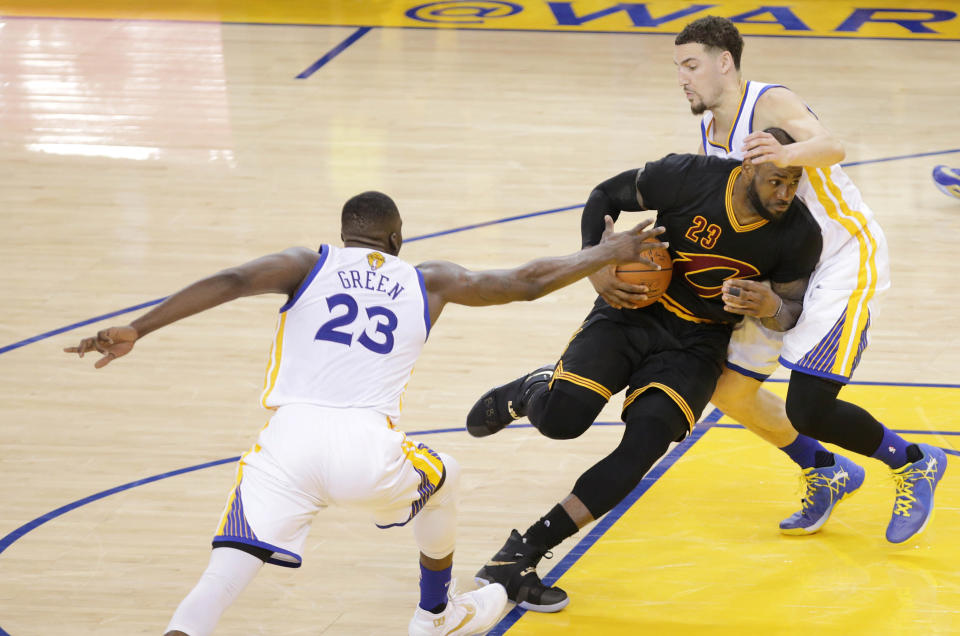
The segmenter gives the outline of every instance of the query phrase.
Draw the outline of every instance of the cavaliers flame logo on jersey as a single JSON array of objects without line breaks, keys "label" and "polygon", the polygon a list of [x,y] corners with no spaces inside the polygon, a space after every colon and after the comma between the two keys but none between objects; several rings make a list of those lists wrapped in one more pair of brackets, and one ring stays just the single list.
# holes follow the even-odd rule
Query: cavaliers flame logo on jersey
[{"label": "cavaliers flame logo on jersey", "polygon": [[756,277],[760,275],[759,270],[751,264],[724,256],[711,254],[698,254],[682,252],[677,252],[677,256],[673,261],[673,269],[675,274],[681,274],[688,284],[692,286],[701,298],[714,298],[721,294],[723,281],[730,279],[743,279]]},{"label": "cavaliers flame logo on jersey", "polygon": [[384,264],[385,260],[384,256],[378,252],[372,252],[367,255],[368,264],[371,270],[375,271],[381,267]]}]

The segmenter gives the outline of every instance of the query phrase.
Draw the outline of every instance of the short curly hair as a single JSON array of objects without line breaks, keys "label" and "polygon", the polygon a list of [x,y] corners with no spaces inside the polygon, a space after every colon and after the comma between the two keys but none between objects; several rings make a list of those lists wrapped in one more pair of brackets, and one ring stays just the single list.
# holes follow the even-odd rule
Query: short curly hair
[{"label": "short curly hair", "polygon": [[678,35],[675,40],[675,46],[690,43],[698,43],[710,48],[730,52],[737,70],[739,70],[744,41],[736,26],[728,19],[716,16],[706,16],[689,23]]},{"label": "short curly hair", "polygon": [[375,191],[367,191],[354,196],[343,205],[341,216],[341,230],[347,232],[352,232],[365,235],[380,232],[388,232],[399,220],[399,212],[395,203],[388,195]]}]

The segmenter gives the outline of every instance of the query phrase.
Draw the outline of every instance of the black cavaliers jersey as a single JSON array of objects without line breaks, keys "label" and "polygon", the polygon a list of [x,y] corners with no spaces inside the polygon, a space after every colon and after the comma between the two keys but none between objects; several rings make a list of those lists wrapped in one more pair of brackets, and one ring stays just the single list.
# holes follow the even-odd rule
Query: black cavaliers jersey
[{"label": "black cavaliers jersey", "polygon": [[733,185],[741,169],[741,161],[708,156],[671,154],[657,161],[649,162],[637,177],[637,186],[645,207],[657,211],[657,223],[667,229],[659,239],[669,241],[669,251],[673,261],[673,275],[670,285],[659,301],[671,312],[687,320],[735,323],[742,317],[723,310],[722,281],[729,279],[746,279],[788,282],[808,277],[819,260],[822,243],[819,227],[800,198],[795,198],[787,211],[777,221],[759,220],[743,226],[737,221],[732,208]]}]

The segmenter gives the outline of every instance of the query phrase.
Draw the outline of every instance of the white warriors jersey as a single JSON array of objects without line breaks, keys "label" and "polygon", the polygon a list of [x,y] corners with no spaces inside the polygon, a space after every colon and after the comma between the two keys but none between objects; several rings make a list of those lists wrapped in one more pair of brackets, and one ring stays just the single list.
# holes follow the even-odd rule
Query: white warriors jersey
[{"label": "white warriors jersey", "polygon": [[261,401],[263,407],[272,408],[296,403],[338,408],[362,408],[377,411],[396,421],[400,413],[402,395],[430,329],[430,317],[422,274],[413,266],[394,256],[366,248],[323,245],[317,262],[293,297],[281,308]]},{"label": "white warriors jersey", "polygon": [[[870,236],[881,231],[873,219],[873,213],[863,202],[860,192],[839,165],[835,164],[829,168],[804,168],[804,173],[796,194],[807,206],[821,228],[823,243],[820,262],[824,262],[834,255],[849,241],[859,241],[865,257],[868,261],[876,250],[877,241]],[[751,81],[746,81],[740,100],[740,105],[732,128],[723,140],[716,138],[714,114],[706,110],[701,121],[702,146],[706,155],[743,159],[744,137],[754,132],[754,112],[758,98],[769,89],[783,86]]]}]

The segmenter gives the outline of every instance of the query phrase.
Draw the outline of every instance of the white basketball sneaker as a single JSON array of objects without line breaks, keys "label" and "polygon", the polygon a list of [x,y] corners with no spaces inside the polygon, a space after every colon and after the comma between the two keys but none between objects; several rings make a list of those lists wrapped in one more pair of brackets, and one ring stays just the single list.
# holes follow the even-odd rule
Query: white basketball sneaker
[{"label": "white basketball sneaker", "polygon": [[[450,593],[446,607],[442,613],[435,614],[418,607],[409,624],[409,636],[444,636],[448,635],[465,636],[485,633],[497,622],[506,606],[507,596],[505,588],[499,584],[491,584],[476,590],[456,595]],[[454,589],[455,581],[449,588]]]}]

